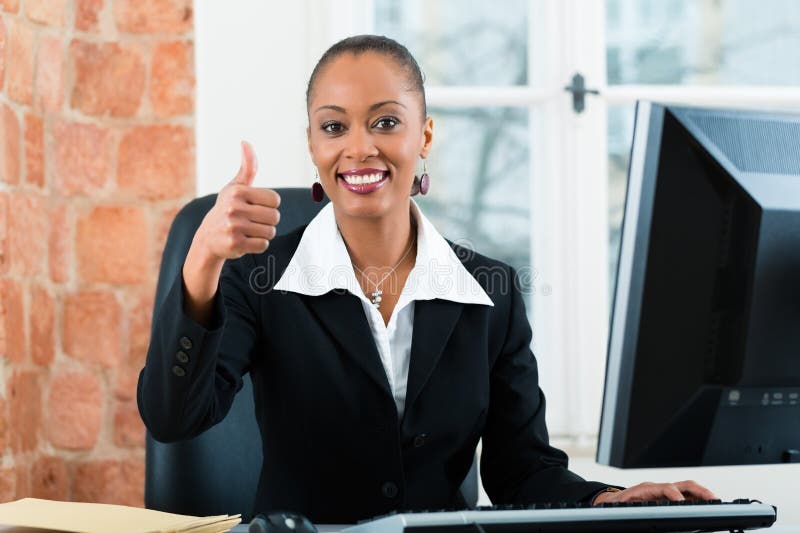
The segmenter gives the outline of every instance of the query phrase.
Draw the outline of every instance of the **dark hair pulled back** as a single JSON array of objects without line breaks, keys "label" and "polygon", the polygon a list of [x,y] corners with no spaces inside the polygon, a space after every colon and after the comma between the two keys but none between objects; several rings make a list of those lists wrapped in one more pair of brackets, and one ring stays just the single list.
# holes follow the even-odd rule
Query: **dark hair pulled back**
[{"label": "dark hair pulled back", "polygon": [[321,57],[313,70],[308,82],[306,94],[307,108],[311,100],[316,79],[324,67],[333,60],[345,53],[359,55],[368,52],[376,52],[392,58],[406,72],[409,83],[408,90],[420,93],[422,105],[423,119],[427,114],[423,75],[416,60],[406,47],[391,38],[375,35],[358,35],[345,38],[332,45]]}]

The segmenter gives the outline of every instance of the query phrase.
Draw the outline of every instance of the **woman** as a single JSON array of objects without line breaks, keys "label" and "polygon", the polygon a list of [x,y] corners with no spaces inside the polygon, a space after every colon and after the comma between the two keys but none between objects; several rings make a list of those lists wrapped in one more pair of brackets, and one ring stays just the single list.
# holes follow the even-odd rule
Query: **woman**
[{"label": "woman", "polygon": [[[159,313],[137,394],[142,417],[154,437],[165,441],[192,437],[224,418],[245,372],[252,374],[257,415],[263,439],[264,463],[255,506],[257,510],[286,508],[306,514],[315,522],[348,523],[399,508],[438,508],[463,505],[457,490],[469,469],[478,439],[483,438],[481,469],[484,485],[493,502],[578,501],[602,502],[653,499],[714,498],[712,493],[693,482],[645,484],[623,490],[582,479],[567,469],[567,455],[548,445],[544,398],[539,388],[536,363],[530,349],[531,331],[511,267],[445,242],[409,196],[427,190],[427,176],[415,177],[420,160],[428,156],[433,140],[433,123],[426,110],[422,77],[417,63],[403,46],[385,37],[357,36],[338,42],[322,56],[310,78],[307,94],[309,152],[319,174],[315,197],[323,191],[332,200],[309,225],[275,239],[280,199],[274,191],[250,187],[257,165],[253,149],[244,143],[240,172],[222,191],[196,233],[182,270]],[[179,346],[189,356],[177,366],[173,355]]]}]

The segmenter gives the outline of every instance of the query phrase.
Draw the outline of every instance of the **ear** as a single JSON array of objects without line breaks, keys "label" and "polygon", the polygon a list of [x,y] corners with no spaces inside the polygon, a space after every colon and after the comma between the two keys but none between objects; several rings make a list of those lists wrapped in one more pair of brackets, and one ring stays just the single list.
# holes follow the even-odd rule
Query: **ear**
[{"label": "ear", "polygon": [[432,144],[433,138],[433,121],[431,117],[427,116],[423,125],[422,138],[421,136],[420,157],[426,158],[430,150]]}]

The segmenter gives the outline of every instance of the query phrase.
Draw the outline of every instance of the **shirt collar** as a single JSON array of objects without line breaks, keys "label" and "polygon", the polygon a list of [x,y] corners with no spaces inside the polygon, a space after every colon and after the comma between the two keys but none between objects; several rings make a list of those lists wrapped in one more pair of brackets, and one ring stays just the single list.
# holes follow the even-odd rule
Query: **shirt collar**
[{"label": "shirt collar", "polygon": [[[344,289],[368,302],[355,276],[350,258],[335,220],[333,206],[330,202],[313,218],[304,231],[297,248],[274,290],[288,291],[317,297],[335,289]],[[401,297],[401,301],[443,299],[461,303],[486,305],[493,306],[493,302],[471,274],[467,271],[450,246],[421,211],[413,198],[411,204],[411,213],[417,223],[417,252],[415,264],[406,281]]]}]

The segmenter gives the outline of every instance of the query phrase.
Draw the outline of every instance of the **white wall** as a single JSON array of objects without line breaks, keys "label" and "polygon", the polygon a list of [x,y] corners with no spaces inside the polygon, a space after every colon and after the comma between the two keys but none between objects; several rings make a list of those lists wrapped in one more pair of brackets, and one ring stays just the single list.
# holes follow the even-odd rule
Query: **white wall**
[{"label": "white wall", "polygon": [[239,165],[239,141],[245,138],[255,146],[260,165],[255,184],[259,186],[296,185],[311,181],[306,168],[304,86],[306,78],[306,28],[304,2],[280,2],[281,12],[277,12],[277,3],[251,0],[226,1],[198,0],[195,4],[195,24],[197,90],[196,123],[198,196],[217,191],[235,175]]},{"label": "white wall", "polygon": [[240,161],[239,140],[249,140],[255,148],[259,161],[259,171],[254,184],[263,187],[286,186],[310,186],[314,178],[314,171],[307,152],[305,94],[306,84],[314,64],[328,46],[344,36],[362,32],[370,25],[371,5],[365,0],[330,2],[326,0],[269,1],[265,0],[195,0],[196,96],[197,196],[217,191],[235,175]]}]

